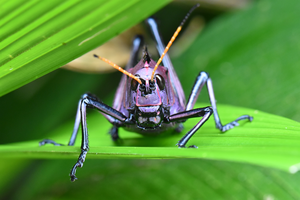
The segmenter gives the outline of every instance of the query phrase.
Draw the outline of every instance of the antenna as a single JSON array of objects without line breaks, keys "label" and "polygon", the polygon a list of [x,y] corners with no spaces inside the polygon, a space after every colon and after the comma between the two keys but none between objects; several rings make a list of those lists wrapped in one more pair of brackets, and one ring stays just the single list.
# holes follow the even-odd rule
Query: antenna
[{"label": "antenna", "polygon": [[94,57],[95,57],[102,60],[103,61],[107,63],[119,71],[125,74],[134,79],[141,84],[142,84],[141,80],[137,77],[128,72],[120,67],[109,60],[105,58],[103,58],[95,54],[94,53]]},{"label": "antenna", "polygon": [[196,8],[200,6],[200,4],[195,4],[197,5],[194,5],[186,15],[180,25],[175,32],[172,37],[165,49],[155,66],[153,72],[152,71],[151,81],[153,81],[155,71],[156,71],[163,58],[167,52],[174,41],[178,35],[182,28],[182,27],[190,15]]}]

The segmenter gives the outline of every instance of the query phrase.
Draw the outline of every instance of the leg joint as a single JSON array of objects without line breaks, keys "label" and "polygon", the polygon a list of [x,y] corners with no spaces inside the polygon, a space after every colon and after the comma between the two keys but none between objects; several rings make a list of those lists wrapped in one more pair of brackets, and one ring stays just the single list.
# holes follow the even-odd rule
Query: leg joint
[{"label": "leg joint", "polygon": [[207,107],[203,110],[208,113],[213,113],[213,110],[211,106]]},{"label": "leg joint", "polygon": [[96,101],[102,102],[98,97],[90,93],[86,93],[82,95],[81,98],[82,100],[86,99],[90,99]]},{"label": "leg joint", "polygon": [[90,105],[91,105],[90,99],[92,101],[103,102],[94,95],[89,93],[84,93],[86,94],[83,94],[81,98],[81,102],[84,103],[89,106]]},{"label": "leg joint", "polygon": [[200,110],[203,112],[199,113],[200,115],[198,116],[203,116],[207,114],[211,115],[213,112],[213,110],[211,106],[203,108]]},{"label": "leg joint", "polygon": [[81,99],[85,99],[89,97],[90,94],[88,93],[86,93],[82,95],[81,98]]},{"label": "leg joint", "polygon": [[209,74],[207,72],[203,71],[202,71],[199,73],[199,77],[205,77],[207,80],[209,78]]}]

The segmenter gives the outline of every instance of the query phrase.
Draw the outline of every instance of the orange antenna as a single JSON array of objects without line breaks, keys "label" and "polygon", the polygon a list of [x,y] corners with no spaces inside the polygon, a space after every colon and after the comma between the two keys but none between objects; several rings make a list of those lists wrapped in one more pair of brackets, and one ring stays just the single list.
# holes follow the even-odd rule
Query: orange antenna
[{"label": "orange antenna", "polygon": [[151,81],[153,81],[154,76],[155,72],[157,69],[163,58],[167,52],[174,41],[178,35],[182,28],[182,27],[190,15],[196,8],[200,6],[200,4],[197,4],[191,8],[189,12],[188,12],[183,20],[180,25],[175,32],[172,37],[165,49],[155,66],[153,72],[152,71]]},{"label": "orange antenna", "polygon": [[120,67],[109,60],[105,58],[103,58],[95,54],[94,53],[94,57],[98,58],[107,63],[119,71],[134,79],[141,84],[142,84],[141,80],[137,77],[128,72]]}]

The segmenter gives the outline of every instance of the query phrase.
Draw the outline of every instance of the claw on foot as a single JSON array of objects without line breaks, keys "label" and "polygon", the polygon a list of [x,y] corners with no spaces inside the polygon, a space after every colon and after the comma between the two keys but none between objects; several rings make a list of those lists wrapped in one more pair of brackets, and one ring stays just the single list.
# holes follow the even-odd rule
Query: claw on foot
[{"label": "claw on foot", "polygon": [[77,177],[74,175],[70,175],[71,181],[73,182],[77,180]]},{"label": "claw on foot", "polygon": [[65,146],[63,144],[57,143],[54,141],[49,139],[46,139],[42,140],[40,143],[39,141],[39,146],[42,146],[46,144],[52,144],[56,146]]},{"label": "claw on foot", "polygon": [[253,117],[249,116],[249,121],[252,122],[253,121]]},{"label": "claw on foot", "polygon": [[73,183],[76,179],[77,181],[76,172],[77,168],[80,167],[80,168],[82,167],[86,157],[87,151],[88,150],[82,150],[82,151],[79,157],[77,162],[75,164],[71,170],[70,175],[71,180]]},{"label": "claw on foot", "polygon": [[[185,145],[181,145],[177,144],[175,145],[179,147],[177,148],[186,148],[186,146]],[[187,148],[199,148],[195,145],[191,145]]]}]

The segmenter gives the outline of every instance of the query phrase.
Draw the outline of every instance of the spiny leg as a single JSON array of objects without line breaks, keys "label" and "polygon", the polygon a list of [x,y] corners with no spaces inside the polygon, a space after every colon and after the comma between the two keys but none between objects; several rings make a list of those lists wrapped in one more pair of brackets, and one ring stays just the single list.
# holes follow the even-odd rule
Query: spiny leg
[{"label": "spiny leg", "polygon": [[[81,153],[77,161],[73,167],[70,173],[71,181],[75,181],[77,179],[75,175],[78,167],[82,167],[86,157],[86,155],[89,149],[88,142],[88,134],[86,120],[86,109],[87,107],[92,108],[96,108],[96,109],[110,117],[110,119],[109,117],[111,124],[114,120],[119,122],[119,124],[128,123],[133,123],[130,121],[131,120],[126,118],[123,114],[111,107],[103,103],[96,97],[90,94],[84,94],[80,100],[79,102],[76,116],[75,123],[72,135],[68,144],[69,146],[73,146],[77,135],[80,124],[81,122],[82,134]],[[40,142],[40,146],[48,143],[56,145],[63,145],[57,143],[52,140],[47,139]]]},{"label": "spiny leg", "polygon": [[[77,167],[82,167],[85,160],[88,149],[88,137],[86,125],[86,105],[83,101],[85,95],[83,95],[78,104],[77,113],[76,115],[74,127],[68,146],[73,146],[75,142],[78,131],[81,122],[82,126],[82,136],[81,153],[78,159],[78,160],[72,168],[70,174],[71,181],[73,182],[77,179],[75,175]],[[47,139],[45,139],[39,143],[40,145],[41,146],[47,144],[53,144],[56,146],[65,146],[62,144],[56,143],[55,141]]]},{"label": "spiny leg", "polygon": [[[75,175],[77,167],[82,167],[88,150],[88,135],[86,125],[86,103],[82,101],[84,100],[85,96],[83,96],[80,100],[78,104],[77,113],[76,115],[74,127],[68,146],[73,146],[75,142],[78,131],[81,122],[82,132],[82,136],[81,153],[78,159],[78,160],[72,168],[70,175],[71,181],[73,182],[77,179]],[[45,139],[39,143],[40,145],[41,146],[47,144],[53,144],[56,146],[65,146],[62,144],[56,143],[55,141],[47,139]]]},{"label": "spiny leg", "polygon": [[80,109],[81,117],[82,138],[81,149],[81,153],[77,161],[73,167],[70,173],[71,181],[75,181],[77,179],[75,175],[78,167],[82,167],[86,157],[87,151],[89,150],[88,141],[88,135],[86,119],[86,107],[95,108],[104,113],[112,117],[121,122],[125,122],[127,119],[123,114],[100,101],[94,96],[90,94],[86,94],[82,97]]},{"label": "spiny leg", "polygon": [[[213,112],[212,108],[210,107],[207,107],[203,108],[199,108],[186,111],[174,114],[174,115],[169,116],[168,121],[171,122],[180,121],[195,117],[202,117],[200,121],[184,136],[182,138],[177,144],[178,147],[185,147],[186,144],[189,140],[197,131],[209,118]],[[188,147],[197,148],[197,146],[193,145],[192,145]]]},{"label": "spiny leg", "polygon": [[78,179],[75,177],[77,167],[82,167],[86,157],[87,151],[89,150],[88,141],[88,136],[86,120],[86,110],[87,104],[84,99],[81,102],[80,110],[81,114],[81,122],[82,134],[81,153],[77,161],[73,167],[72,168],[70,174],[71,181],[73,182]]},{"label": "spiny leg", "polygon": [[247,119],[250,121],[254,120],[252,119],[254,118],[248,115],[244,115],[238,118],[232,122],[225,125],[222,125],[219,115],[217,111],[216,102],[213,89],[212,82],[209,76],[206,72],[200,72],[200,74],[198,75],[189,98],[186,108],[187,111],[192,109],[194,106],[201,90],[205,83],[207,85],[207,89],[208,91],[211,104],[213,111],[215,122],[217,128],[224,132],[234,127],[239,125],[238,121],[242,120]]}]

